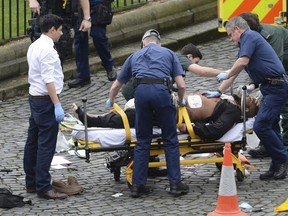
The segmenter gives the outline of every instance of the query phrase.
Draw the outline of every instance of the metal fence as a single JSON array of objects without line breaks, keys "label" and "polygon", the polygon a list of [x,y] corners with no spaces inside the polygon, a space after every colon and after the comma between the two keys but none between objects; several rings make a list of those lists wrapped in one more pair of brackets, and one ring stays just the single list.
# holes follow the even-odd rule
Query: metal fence
[{"label": "metal fence", "polygon": [[[28,3],[24,0],[0,0],[0,8],[1,12],[0,17],[0,28],[1,26],[0,33],[1,34],[0,41],[2,43],[9,40],[26,36],[27,34],[26,30],[28,26],[28,21],[32,16],[30,8]],[[137,6],[149,1],[150,0],[115,0],[112,4],[116,12],[120,10],[127,9]]]}]

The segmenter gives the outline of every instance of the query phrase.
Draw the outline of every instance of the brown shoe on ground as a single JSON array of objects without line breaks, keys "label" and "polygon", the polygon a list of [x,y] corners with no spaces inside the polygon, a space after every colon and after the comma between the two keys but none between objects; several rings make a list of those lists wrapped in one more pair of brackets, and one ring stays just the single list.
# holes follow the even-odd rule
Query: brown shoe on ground
[{"label": "brown shoe on ground", "polygon": [[56,191],[53,189],[50,190],[44,193],[38,193],[38,197],[48,199],[64,199],[68,197],[68,195],[63,193],[60,193]]},{"label": "brown shoe on ground", "polygon": [[80,189],[82,193],[84,191],[83,187],[79,184],[76,177],[74,176],[68,176],[67,180],[67,184],[74,187],[79,188],[79,191]]},{"label": "brown shoe on ground", "polygon": [[70,185],[65,182],[61,180],[53,180],[52,185],[53,189],[54,189],[59,192],[62,193],[69,195],[73,195],[80,194],[83,190],[83,188],[79,185],[75,185],[75,184]]}]

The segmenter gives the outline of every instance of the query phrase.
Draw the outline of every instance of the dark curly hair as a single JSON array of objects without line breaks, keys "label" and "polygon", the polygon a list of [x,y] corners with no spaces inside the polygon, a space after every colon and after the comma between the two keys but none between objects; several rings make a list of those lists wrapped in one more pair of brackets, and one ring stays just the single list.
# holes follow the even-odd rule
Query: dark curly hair
[{"label": "dark curly hair", "polygon": [[241,16],[248,24],[250,28],[250,29],[255,31],[260,32],[261,29],[258,15],[254,13],[249,12],[245,12],[245,13],[240,14],[240,18]]},{"label": "dark curly hair", "polygon": [[180,52],[183,55],[193,54],[191,55],[195,58],[196,57],[200,57],[198,58],[202,59],[202,54],[198,48],[193,44],[191,43],[189,43],[183,47]]}]

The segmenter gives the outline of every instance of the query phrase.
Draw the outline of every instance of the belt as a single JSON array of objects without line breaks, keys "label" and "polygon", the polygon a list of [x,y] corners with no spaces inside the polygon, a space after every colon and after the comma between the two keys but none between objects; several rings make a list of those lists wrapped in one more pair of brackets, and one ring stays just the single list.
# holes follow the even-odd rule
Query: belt
[{"label": "belt", "polygon": [[277,78],[279,79],[275,78],[268,78],[266,79],[267,81],[266,82],[272,85],[281,85],[288,84],[286,80],[283,78]]},{"label": "belt", "polygon": [[[31,95],[29,96],[35,99],[46,99],[51,97],[48,95],[39,95],[35,96]],[[59,95],[57,94],[58,99],[59,97]]]},{"label": "belt", "polygon": [[135,87],[140,84],[163,84],[169,86],[171,85],[171,80],[167,78],[134,78],[132,82],[134,87]]}]

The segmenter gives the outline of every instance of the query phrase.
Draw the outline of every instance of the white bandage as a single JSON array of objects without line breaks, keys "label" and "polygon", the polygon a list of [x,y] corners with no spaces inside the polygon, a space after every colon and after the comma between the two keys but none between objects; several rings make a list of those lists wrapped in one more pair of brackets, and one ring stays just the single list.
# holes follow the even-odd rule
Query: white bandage
[{"label": "white bandage", "polygon": [[188,104],[190,108],[201,108],[202,106],[202,100],[200,96],[201,95],[189,95],[187,99],[188,99]]}]

